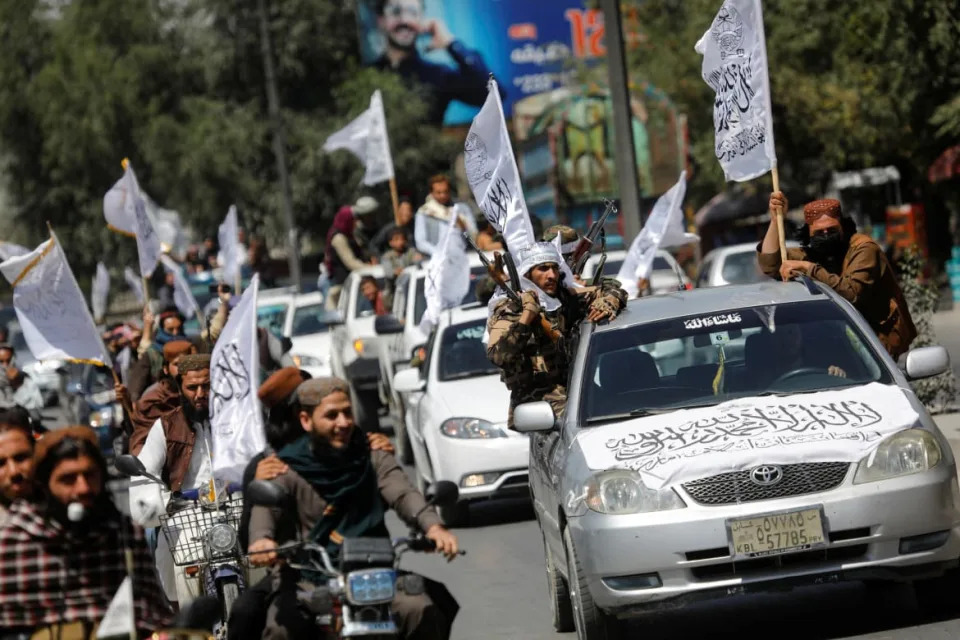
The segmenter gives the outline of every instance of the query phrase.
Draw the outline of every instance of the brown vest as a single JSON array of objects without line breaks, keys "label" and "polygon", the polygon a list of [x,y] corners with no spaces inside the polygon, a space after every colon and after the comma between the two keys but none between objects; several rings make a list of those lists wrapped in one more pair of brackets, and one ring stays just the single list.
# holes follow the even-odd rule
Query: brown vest
[{"label": "brown vest", "polygon": [[873,244],[881,266],[879,278],[872,295],[858,305],[858,309],[876,333],[880,341],[895,360],[909,349],[910,345],[917,335],[917,331],[911,317],[908,306],[898,283],[894,269],[881,249],[871,237],[858,233],[851,236],[850,247],[843,261],[843,272],[847,270],[857,247],[867,243]]},{"label": "brown vest", "polygon": [[173,491],[181,490],[184,477],[189,467],[196,438],[196,433],[185,417],[182,406],[164,415],[160,418],[166,441],[166,463],[161,477]]}]

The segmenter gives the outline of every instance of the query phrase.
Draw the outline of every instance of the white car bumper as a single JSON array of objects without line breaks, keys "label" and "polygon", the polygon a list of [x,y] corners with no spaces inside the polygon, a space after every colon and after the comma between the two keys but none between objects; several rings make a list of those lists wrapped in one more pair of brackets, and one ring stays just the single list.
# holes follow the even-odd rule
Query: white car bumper
[{"label": "white car bumper", "polygon": [[[528,476],[529,440],[525,435],[509,432],[508,438],[478,439],[461,439],[438,435],[435,441],[436,455],[431,455],[435,480],[448,480],[456,483],[460,489],[460,499],[465,500],[484,498],[513,493],[528,495]],[[486,481],[476,485],[482,475]]]}]

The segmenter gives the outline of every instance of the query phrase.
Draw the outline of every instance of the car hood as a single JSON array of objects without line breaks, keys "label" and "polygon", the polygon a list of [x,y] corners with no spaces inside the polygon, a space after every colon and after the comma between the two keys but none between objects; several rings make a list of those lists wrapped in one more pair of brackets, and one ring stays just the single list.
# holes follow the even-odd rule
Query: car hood
[{"label": "car hood", "polygon": [[451,417],[469,417],[482,419],[494,423],[506,423],[508,416],[510,393],[496,374],[454,381],[437,383],[438,396],[442,399]]},{"label": "car hood", "polygon": [[857,462],[893,433],[919,425],[929,426],[928,418],[897,385],[871,384],[844,389],[791,395],[741,398],[709,407],[686,409],[584,428],[577,434],[576,443],[589,469],[629,468],[638,472],[647,486],[656,489],[718,474],[744,470],[766,464],[776,465],[813,462]]}]

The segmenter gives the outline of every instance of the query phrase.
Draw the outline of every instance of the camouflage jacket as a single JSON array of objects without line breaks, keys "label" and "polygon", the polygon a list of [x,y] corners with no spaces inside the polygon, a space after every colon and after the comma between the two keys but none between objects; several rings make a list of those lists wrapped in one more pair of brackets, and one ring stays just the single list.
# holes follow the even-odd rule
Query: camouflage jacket
[{"label": "camouflage jacket", "polygon": [[546,400],[553,406],[556,415],[560,416],[565,408],[567,379],[570,363],[579,334],[580,323],[584,320],[593,304],[609,304],[619,313],[625,307],[627,295],[620,287],[617,280],[604,278],[599,287],[589,287],[576,293],[571,290],[561,290],[558,296],[562,306],[554,312],[543,314],[562,337],[555,344],[537,323],[529,325],[520,324],[521,310],[518,304],[506,298],[495,305],[488,322],[489,339],[487,349],[487,357],[501,369],[501,378],[511,392],[511,403],[508,424],[512,425],[512,409],[523,402]]}]

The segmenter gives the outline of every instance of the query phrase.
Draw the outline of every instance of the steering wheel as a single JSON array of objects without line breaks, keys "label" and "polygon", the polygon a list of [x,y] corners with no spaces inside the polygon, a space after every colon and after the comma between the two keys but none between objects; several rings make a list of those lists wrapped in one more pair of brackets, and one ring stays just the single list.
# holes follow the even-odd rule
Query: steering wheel
[{"label": "steering wheel", "polygon": [[780,383],[799,376],[815,374],[826,374],[822,368],[807,366],[805,367],[799,367],[793,370],[787,372],[781,375],[768,386],[773,387]]}]

